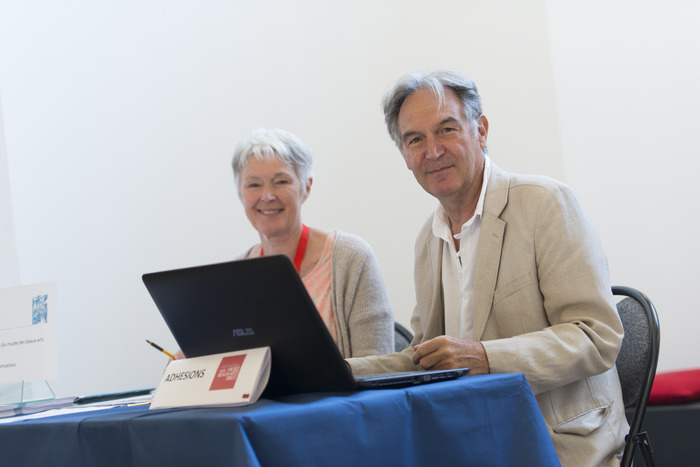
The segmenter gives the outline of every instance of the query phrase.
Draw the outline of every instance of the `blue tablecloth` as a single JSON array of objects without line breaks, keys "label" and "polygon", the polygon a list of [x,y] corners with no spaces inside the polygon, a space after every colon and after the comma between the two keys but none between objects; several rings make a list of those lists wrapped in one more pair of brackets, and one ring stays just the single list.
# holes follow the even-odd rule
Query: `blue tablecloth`
[{"label": "blue tablecloth", "polygon": [[0,457],[2,465],[177,466],[368,466],[547,466],[559,463],[541,414],[526,379],[520,373],[463,377],[455,380],[402,389],[367,390],[349,393],[321,393],[290,396],[274,400],[260,400],[252,406],[240,407],[148,410],[147,406],[121,407],[0,425]]}]

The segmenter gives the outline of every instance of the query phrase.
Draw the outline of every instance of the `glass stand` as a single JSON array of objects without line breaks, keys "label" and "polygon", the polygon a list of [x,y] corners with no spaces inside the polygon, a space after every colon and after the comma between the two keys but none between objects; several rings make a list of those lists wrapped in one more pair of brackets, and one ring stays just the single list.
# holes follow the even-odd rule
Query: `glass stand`
[{"label": "glass stand", "polygon": [[0,406],[6,405],[21,404],[29,402],[33,402],[51,400],[55,399],[55,394],[47,380],[42,381],[9,383],[0,384]]}]

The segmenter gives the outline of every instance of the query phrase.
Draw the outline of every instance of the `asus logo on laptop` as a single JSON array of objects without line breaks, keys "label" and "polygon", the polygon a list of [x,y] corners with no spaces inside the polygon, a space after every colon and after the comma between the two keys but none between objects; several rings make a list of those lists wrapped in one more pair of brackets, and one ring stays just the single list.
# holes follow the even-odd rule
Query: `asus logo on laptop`
[{"label": "asus logo on laptop", "polygon": [[232,332],[234,337],[251,336],[255,334],[254,330],[251,328],[247,328],[243,329],[237,328],[239,329],[233,329]]}]

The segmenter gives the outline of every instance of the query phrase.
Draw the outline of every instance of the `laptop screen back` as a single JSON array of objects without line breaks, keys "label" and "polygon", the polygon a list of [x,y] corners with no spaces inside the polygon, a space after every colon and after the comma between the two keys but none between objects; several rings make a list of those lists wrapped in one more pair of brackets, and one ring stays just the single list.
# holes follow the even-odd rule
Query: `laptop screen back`
[{"label": "laptop screen back", "polygon": [[193,357],[266,346],[271,348],[271,376],[263,397],[272,397],[295,393],[325,391],[350,391],[354,389],[353,378],[290,260],[285,256],[279,255],[145,274],[143,280],[156,305],[185,356]]}]

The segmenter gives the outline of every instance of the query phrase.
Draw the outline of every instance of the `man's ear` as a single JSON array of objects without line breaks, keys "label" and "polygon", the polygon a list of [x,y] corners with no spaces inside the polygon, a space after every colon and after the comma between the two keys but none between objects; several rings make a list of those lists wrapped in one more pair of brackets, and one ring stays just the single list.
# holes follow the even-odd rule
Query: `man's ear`
[{"label": "man's ear", "polygon": [[480,146],[483,150],[487,144],[487,139],[488,133],[489,123],[485,115],[481,114],[477,119],[478,125],[478,135]]},{"label": "man's ear", "polygon": [[403,148],[399,148],[400,152],[405,164],[406,164],[406,168],[410,171],[411,169],[409,165],[408,159],[405,157],[404,153]]}]

